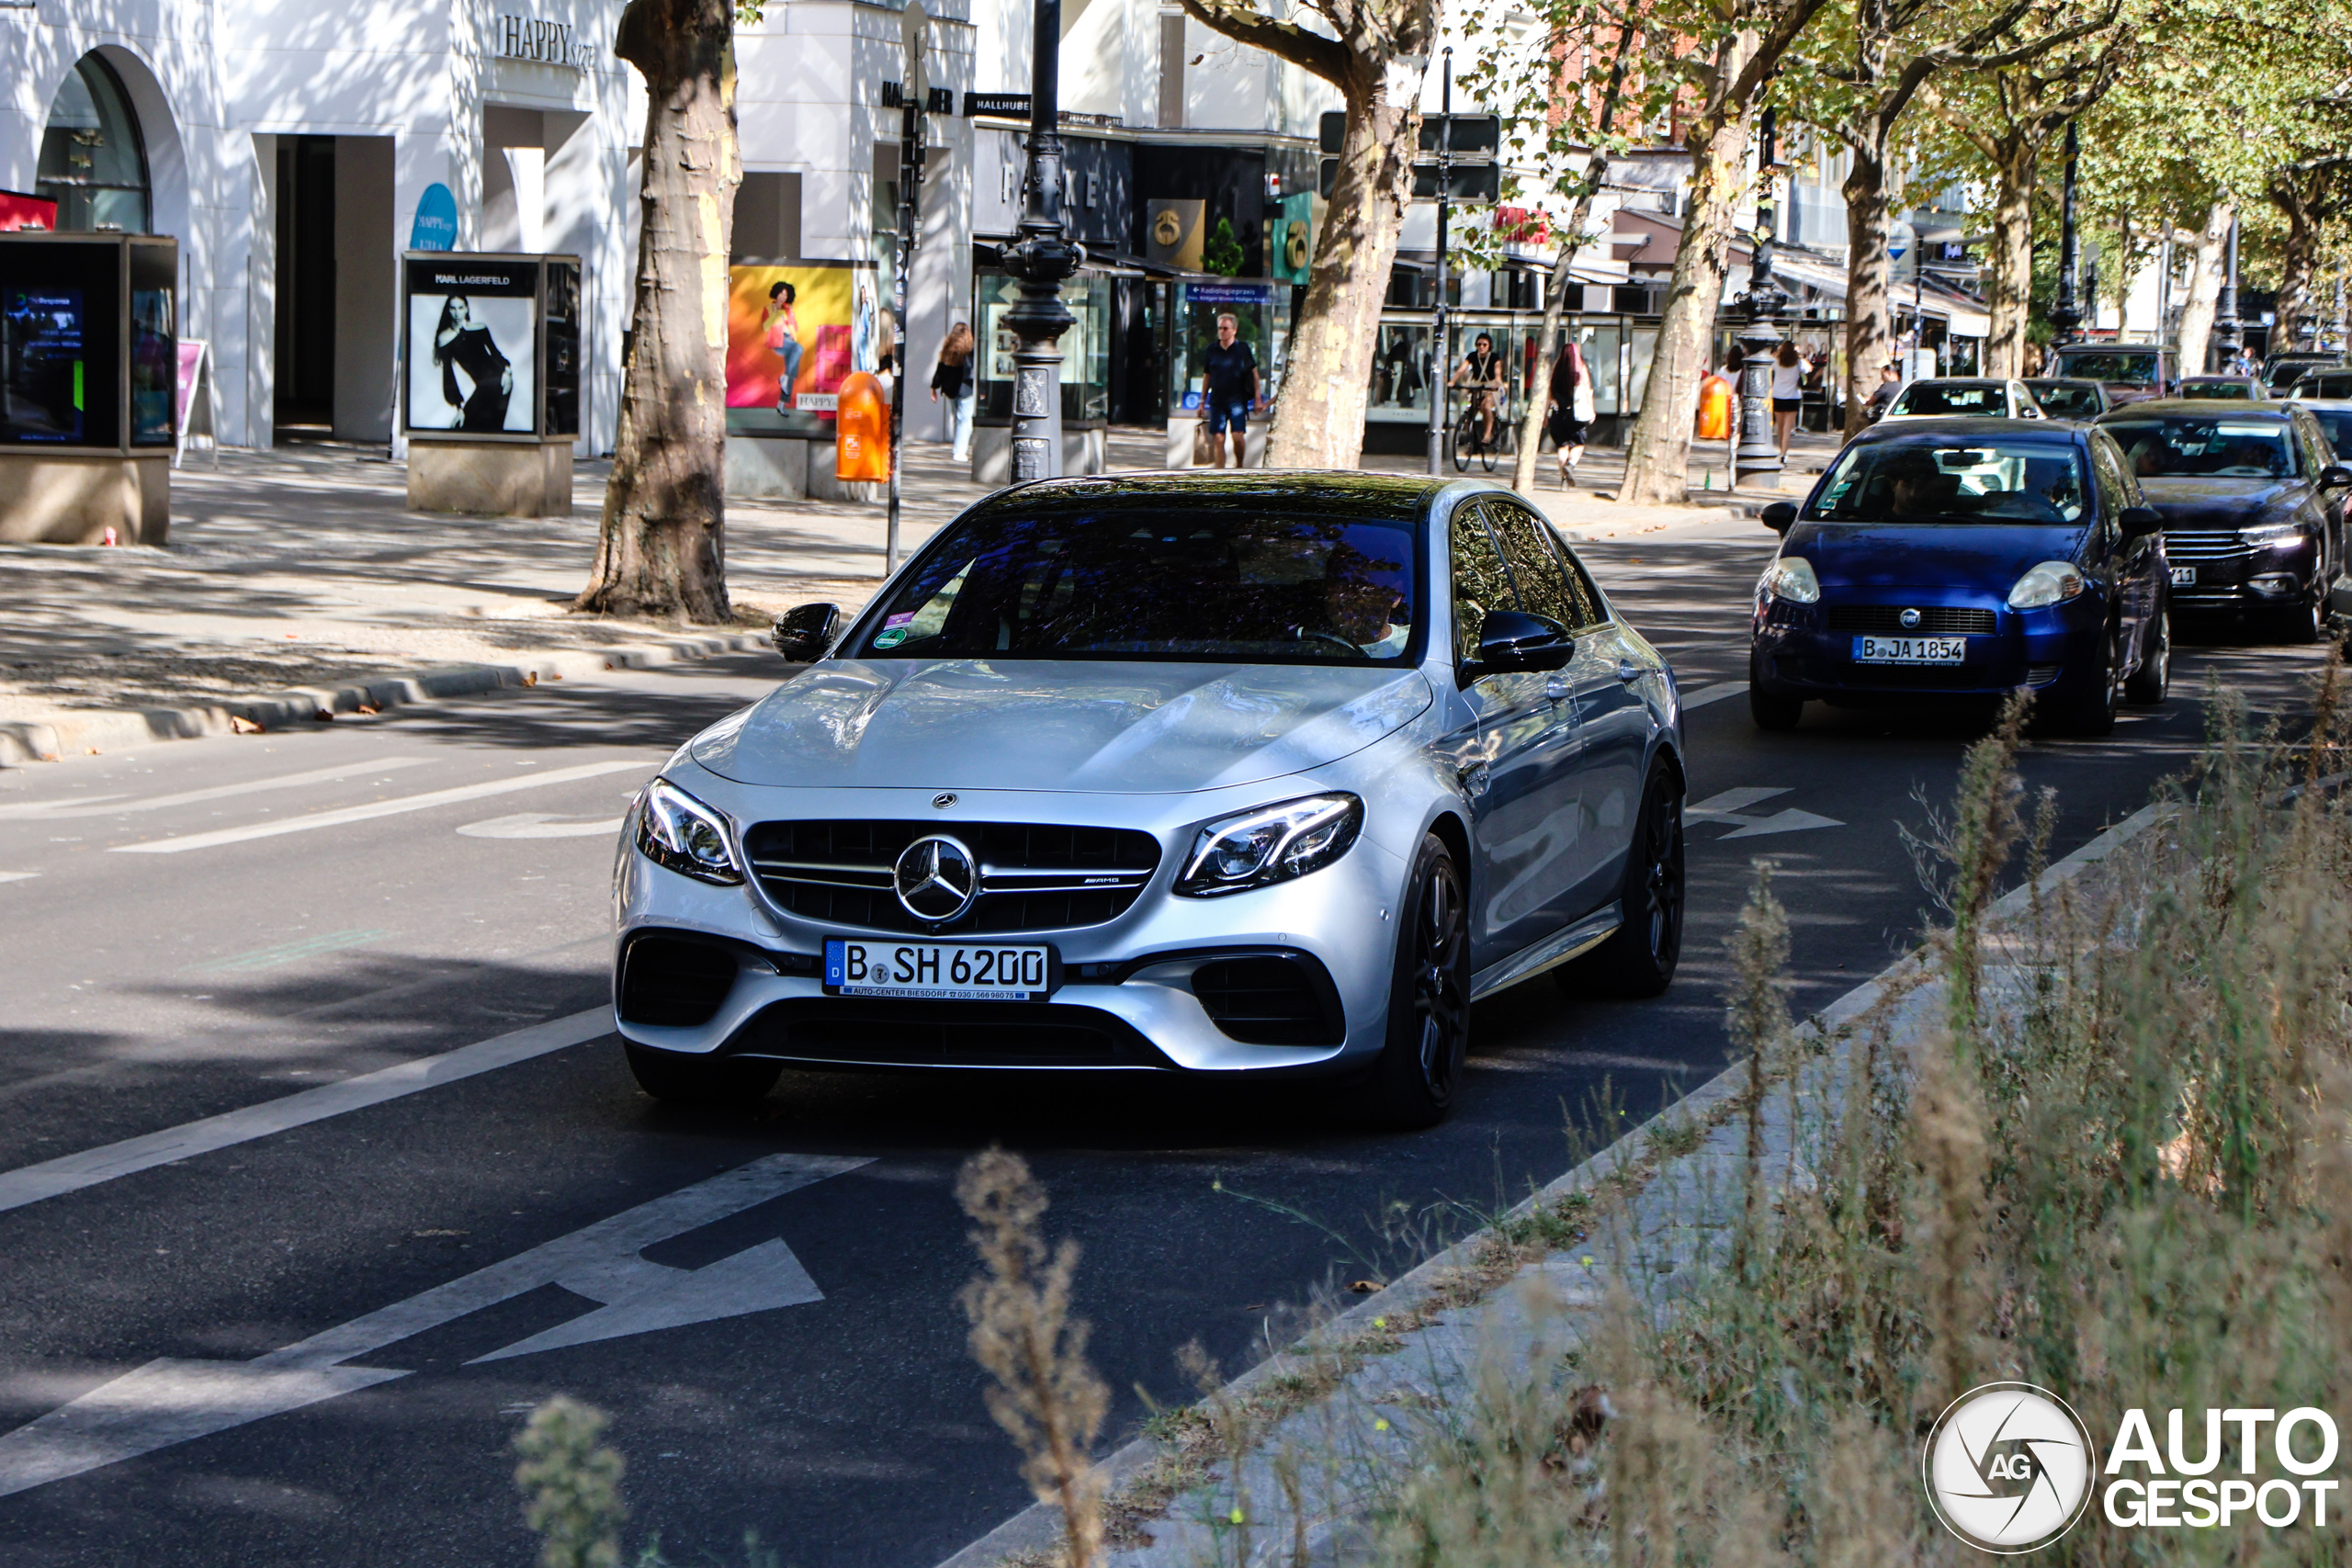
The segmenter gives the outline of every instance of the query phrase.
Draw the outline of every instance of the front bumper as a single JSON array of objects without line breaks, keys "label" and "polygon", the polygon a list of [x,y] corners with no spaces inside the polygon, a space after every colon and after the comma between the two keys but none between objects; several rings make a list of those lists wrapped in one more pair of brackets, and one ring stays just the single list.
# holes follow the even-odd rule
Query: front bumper
[{"label": "front bumper", "polygon": [[[1153,830],[1163,848],[1152,882],[1124,914],[1099,925],[1060,930],[919,938],[802,919],[765,899],[754,887],[709,886],[654,865],[624,842],[616,879],[620,934],[614,983],[620,1033],[639,1045],[691,1055],[757,1056],[814,1066],[1128,1068],[1293,1074],[1347,1071],[1370,1061],[1383,1046],[1406,863],[1368,830],[1337,863],[1290,882],[1215,899],[1178,898],[1168,890],[1198,821],[1227,814],[1225,802],[1196,799],[1182,804],[1182,823],[1150,820],[1172,809],[1166,800],[1091,796],[1090,824]],[[1045,1003],[914,1001],[828,996],[820,973],[824,940],[842,935],[887,944],[914,940],[1051,945],[1063,982]],[[1285,961],[1327,1010],[1329,1026],[1308,1043],[1257,1043],[1221,1025],[1193,982],[1204,966],[1245,957]],[[718,1004],[697,1022],[652,1022],[627,972],[637,943],[657,940],[699,945]],[[1074,797],[965,795],[963,812],[975,819],[1070,821]],[[858,815],[898,820],[931,814],[929,791],[859,791]],[[795,802],[810,818],[848,815],[845,802]]]},{"label": "front bumper", "polygon": [[[1754,619],[1752,680],[1770,693],[1849,705],[1892,705],[1920,698],[1992,698],[2023,686],[2061,700],[2098,682],[2105,623],[2104,608],[2091,594],[2043,610],[2016,611],[1996,601],[1917,591],[1874,592],[1868,600],[1831,590],[1815,605],[1770,600]],[[1993,630],[1965,635],[1966,657],[1959,664],[1909,665],[1859,662],[1854,656],[1856,630],[1830,627],[1832,610],[1954,608],[1990,614]],[[1879,636],[1938,635],[1890,629],[1872,633]]]},{"label": "front bumper", "polygon": [[2169,601],[2175,611],[2185,615],[2241,615],[2283,609],[2308,603],[2319,592],[2317,543],[2306,535],[2294,535],[2274,544],[2247,544],[2232,530],[2166,531],[2166,558],[2176,573],[2192,573],[2192,581],[2172,583]]}]

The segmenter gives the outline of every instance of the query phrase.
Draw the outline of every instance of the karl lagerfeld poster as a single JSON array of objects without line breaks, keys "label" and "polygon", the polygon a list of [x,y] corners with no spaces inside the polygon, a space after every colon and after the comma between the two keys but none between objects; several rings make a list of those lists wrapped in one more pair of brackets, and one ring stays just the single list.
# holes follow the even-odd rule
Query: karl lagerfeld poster
[{"label": "karl lagerfeld poster", "polygon": [[537,430],[535,315],[538,265],[536,261],[494,261],[452,253],[428,263],[412,260],[408,272],[407,425],[411,431],[480,434],[532,434]]}]

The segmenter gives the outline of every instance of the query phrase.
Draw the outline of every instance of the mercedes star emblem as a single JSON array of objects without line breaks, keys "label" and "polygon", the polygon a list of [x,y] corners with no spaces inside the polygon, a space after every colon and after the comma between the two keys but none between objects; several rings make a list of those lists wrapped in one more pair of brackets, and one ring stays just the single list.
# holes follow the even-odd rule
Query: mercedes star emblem
[{"label": "mercedes star emblem", "polygon": [[931,802],[934,808],[944,810],[953,807],[957,803],[958,797],[954,792],[936,794]]},{"label": "mercedes star emblem", "polygon": [[916,919],[934,924],[951,921],[965,913],[978,891],[978,869],[973,852],[955,838],[936,834],[917,840],[898,856],[894,870],[894,886],[898,900]]},{"label": "mercedes star emblem", "polygon": [[1922,618],[1921,612],[1914,607],[1902,610],[1898,618],[1901,626],[1906,629],[1916,629],[1921,623]]}]

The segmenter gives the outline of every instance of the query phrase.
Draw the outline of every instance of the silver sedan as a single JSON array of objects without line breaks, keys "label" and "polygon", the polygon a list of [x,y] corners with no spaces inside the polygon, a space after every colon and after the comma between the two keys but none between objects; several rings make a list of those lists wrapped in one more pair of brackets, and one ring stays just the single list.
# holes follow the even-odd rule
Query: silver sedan
[{"label": "silver sedan", "polygon": [[1236,473],[1051,481],[998,492],[943,528],[854,620],[808,605],[778,623],[779,649],[811,667],[682,747],[628,813],[618,863],[615,1008],[638,1081],[659,1098],[707,1100],[763,1095],[785,1066],[1109,1068],[1336,1077],[1385,1124],[1430,1125],[1457,1093],[1474,1000],[1545,972],[1584,992],[1655,996],[1674,976],[1683,918],[1682,742],[1675,677],[1537,512],[1495,485],[1370,475]]}]

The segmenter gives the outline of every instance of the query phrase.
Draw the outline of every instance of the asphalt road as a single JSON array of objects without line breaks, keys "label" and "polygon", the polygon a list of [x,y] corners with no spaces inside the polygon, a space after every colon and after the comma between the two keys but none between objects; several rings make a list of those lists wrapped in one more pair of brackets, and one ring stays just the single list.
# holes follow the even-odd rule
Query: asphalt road
[{"label": "asphalt road", "polygon": [[[628,1465],[633,1542],[656,1530],[673,1562],[737,1562],[749,1527],[799,1568],[929,1568],[1024,1505],[1012,1452],[985,1416],[954,1294],[974,1268],[950,1188],[960,1160],[993,1141],[1025,1152],[1055,1197],[1049,1228],[1084,1244],[1080,1298],[1123,1440],[1155,1400],[1183,1398],[1173,1352],[1193,1338],[1236,1371],[1320,1292],[1393,1271],[1573,1163],[1604,1095],[1643,1114],[1723,1066],[1721,945],[1759,854],[1773,858],[1792,919],[1797,1006],[1818,1008],[1882,968],[1917,935],[1927,907],[1899,830],[1947,796],[1977,716],[1814,711],[1795,734],[1760,736],[1740,700],[1747,593],[1772,538],[1746,525],[1583,552],[1696,694],[1725,687],[1689,718],[1691,822],[1691,918],[1681,979],[1655,1003],[1571,1003],[1543,979],[1481,1004],[1464,1100],[1440,1131],[1374,1136],[1326,1111],[1324,1092],[1136,1077],[789,1076],[755,1111],[689,1115],[641,1097],[593,1011],[605,1002],[614,828],[627,798],[679,740],[765,688],[775,669],[755,657],[258,738],[178,744],[0,775],[0,1559],[15,1568],[153,1563],[485,1568],[535,1560],[510,1481],[520,1415],[558,1391],[606,1408]],[[2022,761],[2028,784],[2059,791],[2061,853],[2136,808],[2196,750],[2208,675],[2291,718],[2320,657],[2311,649],[2184,646],[2168,706],[2128,713],[2111,739],[2035,742]]]}]

